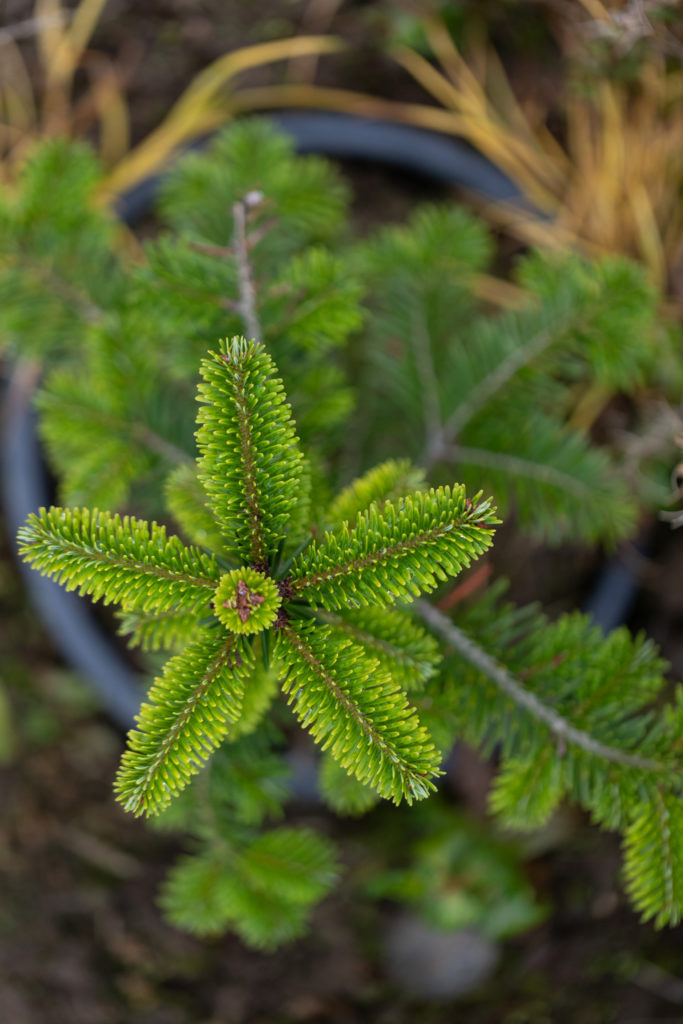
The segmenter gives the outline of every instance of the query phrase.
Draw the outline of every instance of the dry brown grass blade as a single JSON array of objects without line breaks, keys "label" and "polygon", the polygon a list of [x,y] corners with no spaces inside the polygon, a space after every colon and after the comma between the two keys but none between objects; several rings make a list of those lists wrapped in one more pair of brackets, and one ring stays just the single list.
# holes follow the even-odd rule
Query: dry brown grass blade
[{"label": "dry brown grass blade", "polygon": [[42,108],[43,128],[46,132],[63,130],[68,117],[69,107],[69,89],[62,76],[62,55],[65,51],[66,29],[65,31],[66,14],[59,0],[36,0],[35,16],[38,27],[37,36],[38,49],[44,74]]},{"label": "dry brown grass blade", "polygon": [[461,134],[520,184],[534,205],[548,212],[554,205],[553,192],[543,181],[544,172],[548,174],[545,162],[539,160],[538,146],[530,143],[509,129],[492,108],[484,90],[453,45],[449,52],[451,65],[457,56],[458,80],[452,84],[424,58],[405,47],[394,48],[390,54],[405,70],[440,102],[453,112],[458,124],[452,134]]},{"label": "dry brown grass blade", "polygon": [[483,102],[483,97],[478,94],[473,96],[469,95],[459,88],[457,83],[452,83],[443,75],[422,55],[405,46],[394,46],[390,52],[390,56],[407,71],[424,89],[447,109],[457,112],[472,110],[477,110]]},{"label": "dry brown grass blade", "polygon": [[587,386],[580,393],[571,416],[567,419],[567,425],[574,429],[587,433],[591,428],[604,409],[607,403],[612,396],[612,392],[601,384],[593,383]]},{"label": "dry brown grass blade", "polygon": [[612,20],[609,12],[599,0],[579,0],[580,3],[591,17],[596,20],[609,23]]},{"label": "dry brown grass blade", "polygon": [[71,133],[78,138],[91,132],[93,126],[98,125],[98,154],[105,167],[110,166],[122,159],[130,145],[130,130],[129,109],[125,97],[121,73],[110,59],[101,54],[89,53],[84,56],[82,63],[90,78],[88,89],[72,108],[70,120]]},{"label": "dry brown grass blade", "polygon": [[224,55],[198,75],[178,100],[162,123],[118,164],[105,181],[101,197],[107,201],[139,181],[157,172],[181,146],[213,129],[229,117],[235,110],[234,96],[222,94],[222,90],[240,73],[254,67],[307,55],[336,53],[344,49],[344,43],[332,37],[314,36],[286,39],[252,46]]},{"label": "dry brown grass blade", "polygon": [[176,103],[174,110],[180,109],[200,101],[207,102],[221,88],[238,74],[252,68],[303,56],[338,53],[345,49],[345,44],[341,40],[331,36],[301,36],[248,46],[226,54],[219,58],[197,75]]},{"label": "dry brown grass blade", "polygon": [[483,94],[481,83],[465,61],[455,45],[446,25],[440,17],[428,16],[423,21],[424,30],[429,44],[432,50],[454,85],[464,94],[480,99]]},{"label": "dry brown grass blade", "polygon": [[130,123],[129,108],[117,76],[114,73],[101,77],[93,88],[93,99],[99,115],[99,155],[105,167],[112,167],[122,160],[130,147]]},{"label": "dry brown grass blade", "polygon": [[36,20],[39,25],[38,40],[45,76],[43,115],[47,132],[68,131],[74,74],[81,61],[107,0],[81,0],[71,17],[67,17],[60,0],[36,0]]},{"label": "dry brown grass blade", "polygon": [[391,101],[360,92],[339,88],[290,84],[245,88],[233,94],[230,101],[231,108],[234,113],[244,113],[251,110],[274,109],[292,107],[354,113],[373,118],[385,118],[399,122],[408,123],[445,134],[457,136],[462,135],[464,124],[453,113],[425,104]]},{"label": "dry brown grass blade", "polygon": [[70,88],[74,73],[81,60],[98,22],[107,0],[81,0],[71,17],[67,18],[59,0],[37,0],[36,11],[38,19],[43,19],[44,23],[39,35],[41,51],[46,70],[47,83],[60,82],[65,90]]},{"label": "dry brown grass blade", "polygon": [[528,299],[526,292],[521,288],[510,282],[492,275],[480,274],[474,277],[471,284],[472,290],[480,300],[500,308],[515,310],[520,308]]},{"label": "dry brown grass blade", "polygon": [[[345,0],[309,0],[300,21],[299,33],[306,35],[319,35],[328,34],[335,16]],[[290,61],[287,68],[287,79],[302,84],[313,84],[321,55],[317,54]]]},{"label": "dry brown grass blade", "polygon": [[20,50],[11,35],[0,30],[0,90],[2,97],[0,108],[3,112],[8,127],[20,134],[30,129],[36,119],[36,111],[35,98],[29,72]]},{"label": "dry brown grass blade", "polygon": [[632,214],[636,233],[636,240],[643,261],[648,269],[655,284],[661,289],[666,286],[667,274],[667,262],[661,235],[653,208],[647,190],[642,181],[637,181],[632,184],[627,197]]},{"label": "dry brown grass blade", "polygon": [[484,219],[508,235],[528,246],[560,250],[570,248],[589,253],[596,251],[594,247],[586,243],[573,232],[570,226],[559,224],[555,219],[538,217],[516,205],[493,202],[482,202],[480,198],[470,195],[469,199]]},{"label": "dry brown grass blade", "polygon": [[[467,62],[456,47],[444,22],[429,16],[423,22],[428,40],[442,72],[420,55],[401,47],[391,54],[455,119],[451,128],[439,128],[439,119],[413,107],[408,119],[425,126],[461,135],[501,167],[518,185],[533,205],[554,217],[550,226],[509,211],[495,211],[495,220],[526,242],[548,244],[556,231],[555,244],[572,244],[586,251],[627,252],[641,257],[655,280],[663,284],[675,252],[680,252],[683,232],[680,155],[683,144],[683,123],[677,103],[683,94],[683,73],[670,73],[660,52],[647,54],[639,82],[639,98],[618,82],[599,82],[593,95],[566,93],[565,106],[567,129],[566,148],[560,145],[537,115],[534,124],[518,103],[498,57],[479,38],[470,43]],[[580,0],[591,18],[611,22],[610,11],[598,0]],[[405,105],[397,117],[406,119]]]},{"label": "dry brown grass blade", "polygon": [[42,65],[45,69],[49,69],[60,46],[65,36],[65,27],[69,16],[62,6],[60,0],[36,0],[34,10],[34,20],[36,28],[36,40]]},{"label": "dry brown grass blade", "polygon": [[76,68],[87,48],[108,0],[81,0],[75,11],[66,34],[66,38],[70,52],[69,56],[72,66],[72,72]]}]

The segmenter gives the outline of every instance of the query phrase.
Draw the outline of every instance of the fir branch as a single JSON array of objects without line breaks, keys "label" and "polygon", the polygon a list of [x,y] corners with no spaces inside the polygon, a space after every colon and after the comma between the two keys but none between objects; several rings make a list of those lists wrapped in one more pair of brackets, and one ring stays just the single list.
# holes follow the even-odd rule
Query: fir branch
[{"label": "fir branch", "polygon": [[200,478],[209,497],[209,504],[232,548],[241,561],[260,566],[276,551],[298,499],[303,460],[281,381],[276,377],[273,361],[256,342],[236,338],[222,343],[221,350],[202,362],[202,376],[198,396],[203,405],[198,416],[197,440],[201,455],[198,466]]},{"label": "fir branch", "polygon": [[539,331],[521,345],[511,350],[486,377],[482,378],[453,412],[441,428],[431,439],[419,462],[428,469],[443,459],[448,448],[462,430],[496,393],[501,389],[524,367],[530,364],[558,339],[558,333],[550,328]]},{"label": "fir branch", "polygon": [[106,603],[117,602],[125,609],[149,612],[181,611],[194,612],[209,606],[220,576],[218,564],[213,557],[194,548],[187,547],[175,536],[167,537],[165,526],[94,510],[51,507],[30,515],[25,525],[19,531],[20,554],[33,566],[65,585],[68,590],[76,589]]},{"label": "fir branch", "polygon": [[183,857],[171,871],[163,887],[161,897],[165,912],[176,925],[202,935],[214,935],[231,926],[248,946],[268,950],[303,933],[313,903],[322,897],[334,882],[338,873],[333,847],[329,841],[307,829],[285,827],[271,830],[245,842],[244,837],[232,836],[230,843],[214,841],[207,849],[197,854]]},{"label": "fir branch", "polygon": [[232,259],[234,256],[234,251],[232,248],[203,242],[191,241],[188,244],[191,249],[202,254],[222,259]]},{"label": "fir branch", "polygon": [[500,496],[500,505],[513,504],[520,523],[526,525],[540,538],[554,544],[568,537],[590,541],[602,538],[613,540],[626,536],[635,525],[636,505],[622,478],[604,450],[591,445],[583,434],[535,410],[528,410],[520,422],[520,410],[500,409],[496,416],[478,420],[476,427],[476,444],[457,444],[451,447],[452,464],[460,466],[460,475],[466,485],[472,478],[488,491]]},{"label": "fir branch", "polygon": [[345,488],[335,497],[325,517],[327,522],[334,525],[353,521],[373,503],[377,506],[380,513],[386,501],[396,501],[414,491],[425,489],[426,485],[424,471],[411,465],[408,459],[386,460],[372,468]]},{"label": "fir branch", "polygon": [[464,488],[458,485],[414,493],[396,503],[386,502],[380,515],[375,504],[358,516],[354,530],[349,530],[346,523],[334,531],[326,532],[319,544],[313,543],[294,563],[291,576],[292,593],[329,610],[366,605],[382,605],[413,600],[418,595],[432,590],[442,581],[456,574],[492,544],[492,528],[498,521],[488,501],[473,505],[465,495]]},{"label": "fir branch", "polygon": [[582,480],[549,464],[538,462],[505,452],[495,451],[458,444],[453,444],[443,451],[443,457],[455,461],[494,469],[515,476],[520,476],[546,483],[569,494],[576,499],[587,501],[594,499],[594,494],[590,487]]},{"label": "fir branch", "polygon": [[40,432],[60,476],[60,491],[65,505],[85,504],[114,509],[125,504],[130,483],[143,477],[159,464],[159,456],[170,465],[193,466],[191,457],[161,434],[158,423],[153,427],[141,419],[145,396],[138,391],[143,374],[139,361],[131,368],[130,379],[125,382],[101,367],[102,351],[85,366],[63,368],[52,373],[36,399],[40,414]]},{"label": "fir branch", "polygon": [[434,674],[440,659],[439,645],[433,636],[422,628],[407,612],[394,608],[366,608],[355,611],[347,609],[340,613],[319,612],[320,618],[341,633],[345,634],[368,651],[402,688],[409,690],[424,683]]},{"label": "fir branch", "polygon": [[33,263],[22,268],[20,263],[20,268],[26,276],[27,281],[36,289],[61,300],[67,308],[71,308],[75,312],[82,323],[91,325],[104,321],[107,312],[95,304],[85,290],[67,279],[58,272],[53,265],[41,266]]},{"label": "fir branch", "polygon": [[129,638],[128,646],[137,646],[148,651],[179,649],[195,638],[202,629],[201,621],[196,613],[180,612],[173,609],[163,612],[154,612],[125,611],[119,613],[120,624],[118,633]]},{"label": "fir branch", "polygon": [[312,622],[281,625],[274,654],[281,666],[283,691],[290,696],[298,715],[317,741],[348,771],[360,781],[369,784],[381,795],[394,801],[424,799],[434,787],[429,778],[438,772],[439,756],[402,692],[383,669],[359,647],[345,638],[334,637],[330,628]]},{"label": "fir branch", "polygon": [[220,552],[223,545],[219,525],[208,507],[206,493],[198,477],[193,463],[192,467],[181,465],[171,472],[165,481],[164,494],[167,508],[187,538],[192,543],[215,552]]},{"label": "fir branch", "polygon": [[[362,289],[357,269],[346,255],[334,254],[320,247],[310,248],[295,256],[279,270],[277,276],[263,292],[262,319],[265,324],[265,337],[271,351],[277,350],[283,369],[288,364],[299,366],[302,360],[321,359],[332,349],[341,347],[352,332],[358,330],[363,320],[360,304]],[[298,383],[298,376],[292,380]]]},{"label": "fir branch", "polygon": [[370,787],[359,782],[355,777],[348,774],[328,752],[322,756],[318,780],[319,788],[325,802],[336,814],[344,816],[362,816],[377,805],[379,799],[375,791]]},{"label": "fir branch", "polygon": [[523,708],[544,725],[561,741],[568,742],[601,759],[622,766],[660,775],[667,773],[667,766],[659,762],[606,745],[573,725],[523,686],[517,679],[437,609],[421,599],[413,605],[417,613],[441,638],[489,679],[516,704]]},{"label": "fir branch", "polygon": [[261,118],[240,118],[218,134],[201,153],[188,153],[165,178],[160,198],[161,210],[167,222],[174,230],[207,242],[223,245],[234,228],[231,217],[233,204],[257,184],[262,193],[268,197],[269,208],[277,212],[277,227],[269,235],[280,258],[275,261],[276,267],[292,253],[310,244],[332,241],[340,237],[344,226],[348,192],[338,172],[330,162],[315,156],[299,156],[295,154],[292,139]]},{"label": "fir branch", "polygon": [[187,854],[180,858],[167,874],[160,891],[160,905],[167,919],[176,927],[204,937],[219,935],[232,923],[234,917],[232,896],[235,882],[234,875],[236,857],[234,852],[224,844],[214,844],[208,850],[193,854]]},{"label": "fir branch", "polygon": [[632,822],[626,831],[624,844],[625,856],[624,872],[628,894],[644,920],[654,919],[655,927],[679,924],[683,915],[683,816],[680,793],[663,793],[659,790],[650,802],[640,805]]},{"label": "fir branch", "polygon": [[[211,815],[210,830],[225,834],[228,828],[260,825],[268,818],[282,818],[284,805],[291,797],[289,764],[282,756],[282,737],[269,720],[261,723],[261,728],[235,738],[235,733],[244,723],[244,705],[239,721],[232,727],[230,741],[222,745],[213,755],[207,772],[197,780],[197,787],[204,786],[201,795],[209,805],[207,814]],[[255,681],[253,676],[245,692],[245,705]],[[273,686],[277,691],[277,681],[273,675]],[[259,721],[252,721],[252,729]]]},{"label": "fir branch", "polygon": [[157,814],[182,790],[225,736],[231,723],[238,720],[245,686],[253,667],[253,656],[250,646],[243,639],[220,630],[214,631],[205,630],[203,635],[165,665],[162,676],[154,682],[137,718],[137,728],[130,733],[115,785],[117,796],[125,809],[137,814]]},{"label": "fir branch", "polygon": [[287,827],[280,827],[266,832],[257,838],[241,856],[241,868],[249,882],[256,888],[268,892],[276,884],[279,897],[294,904],[310,904],[320,899],[336,880],[338,876],[333,847],[329,840],[306,829]]}]

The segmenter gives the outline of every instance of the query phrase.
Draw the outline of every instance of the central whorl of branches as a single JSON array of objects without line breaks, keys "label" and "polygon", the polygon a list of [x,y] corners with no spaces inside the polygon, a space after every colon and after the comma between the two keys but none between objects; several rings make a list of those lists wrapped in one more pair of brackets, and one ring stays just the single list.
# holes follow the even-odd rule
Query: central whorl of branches
[{"label": "central whorl of branches", "polygon": [[[218,551],[188,548],[156,526],[95,511],[55,509],[30,517],[20,536],[23,557],[69,586],[119,604],[135,621],[135,634],[157,647],[168,637],[185,645],[154,683],[129,738],[116,785],[123,806],[136,813],[159,813],[242,718],[256,662],[255,639],[279,675],[282,689],[303,724],[346,771],[394,802],[425,798],[439,769],[440,756],[402,688],[429,675],[435,654],[424,631],[391,606],[429,592],[489,547],[496,518],[489,502],[466,497],[462,486],[410,491],[416,479],[402,464],[386,464],[355,483],[335,504],[350,517],[301,545],[301,520],[308,507],[303,458],[275,364],[257,342],[234,337],[202,363],[197,434],[199,502],[206,501],[205,513],[189,517],[205,543],[217,530],[205,527],[207,513],[218,528]],[[195,491],[188,488],[185,497],[186,509]]]}]

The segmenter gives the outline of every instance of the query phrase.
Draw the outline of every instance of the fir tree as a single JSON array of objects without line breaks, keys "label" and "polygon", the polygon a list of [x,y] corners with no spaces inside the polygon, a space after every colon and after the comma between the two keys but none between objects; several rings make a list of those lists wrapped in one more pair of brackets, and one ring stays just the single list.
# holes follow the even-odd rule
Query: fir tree
[{"label": "fir tree", "polygon": [[403,639],[399,619],[392,621],[390,606],[426,594],[488,548],[496,519],[488,501],[467,499],[461,485],[420,491],[370,506],[292,552],[287,542],[288,528],[302,502],[303,459],[273,362],[258,343],[235,338],[203,362],[198,433],[198,477],[223,541],[218,553],[186,546],[156,524],[87,509],[51,508],[31,517],[20,533],[21,553],[35,567],[83,593],[114,602],[136,619],[135,630],[151,644],[187,638],[186,648],[170,660],[152,688],[129,740],[117,782],[118,799],[133,813],[158,814],[186,784],[239,720],[256,661],[255,644],[276,667],[283,689],[301,722],[345,770],[395,802],[425,798],[439,769],[439,755],[389,668],[400,661],[404,681],[413,664],[420,673],[420,651],[430,647],[415,624]]},{"label": "fir tree", "polygon": [[[118,796],[133,811],[188,825],[198,844],[171,872],[162,903],[175,923],[208,934],[233,926],[245,940],[264,947],[302,932],[309,907],[332,883],[337,871],[329,842],[305,829],[262,828],[286,799],[280,734],[271,726],[278,687],[323,749],[320,778],[325,800],[340,813],[364,814],[382,797],[409,802],[427,795],[455,736],[462,736],[501,758],[490,806],[503,823],[518,829],[539,827],[567,797],[585,807],[597,823],[625,833],[626,885],[636,907],[659,925],[680,921],[683,905],[680,737],[683,731],[683,701],[667,701],[665,668],[653,645],[622,630],[604,638],[582,615],[564,615],[551,624],[536,609],[505,605],[498,586],[447,614],[415,596],[428,593],[489,546],[494,520],[489,502],[467,501],[462,486],[428,488],[453,473],[495,492],[498,505],[516,508],[520,524],[552,542],[563,537],[612,540],[629,533],[637,506],[612,453],[591,443],[584,427],[594,377],[603,395],[656,379],[672,348],[655,318],[655,296],[638,269],[619,259],[590,264],[572,255],[529,257],[520,265],[509,311],[494,316],[477,300],[491,245],[474,218],[457,209],[422,209],[407,228],[389,229],[352,257],[341,249],[344,191],[322,161],[294,159],[288,144],[254,122],[229,129],[208,154],[192,156],[171,176],[162,201],[169,232],[147,247],[146,262],[128,268],[112,251],[112,224],[88,206],[93,170],[76,154],[73,216],[51,240],[59,210],[41,222],[36,206],[42,165],[38,157],[26,166],[26,202],[13,196],[0,211],[7,239],[0,274],[7,301],[0,322],[10,339],[35,336],[34,351],[54,352],[71,329],[82,347],[51,373],[41,395],[42,426],[69,502],[119,509],[131,498],[159,514],[161,493],[189,545],[154,523],[83,508],[42,510],[22,531],[23,551],[34,566],[91,596],[120,604],[123,631],[147,650],[174,653],[150,691],[119,773]],[[46,289],[30,269],[31,257],[62,280],[83,282],[75,306],[71,289],[56,288],[39,323],[26,318],[26,288]],[[197,363],[225,326],[263,341],[226,343],[203,364],[196,467],[188,398]],[[367,328],[346,363],[360,397],[355,415],[339,352],[366,317]],[[367,464],[373,466],[332,499],[330,479]],[[302,451],[266,345],[275,356],[297,417]],[[331,459],[345,434],[345,468]],[[370,287],[365,312],[360,311],[361,279]],[[44,160],[69,160],[59,148]]]}]

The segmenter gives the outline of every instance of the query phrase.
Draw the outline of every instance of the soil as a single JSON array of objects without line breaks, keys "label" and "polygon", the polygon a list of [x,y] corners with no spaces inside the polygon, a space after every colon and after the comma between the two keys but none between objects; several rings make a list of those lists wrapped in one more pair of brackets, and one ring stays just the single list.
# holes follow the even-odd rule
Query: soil
[{"label": "soil", "polygon": [[[10,1024],[340,1024],[466,1021],[470,1024],[640,1024],[683,1021],[683,969],[679,931],[658,932],[639,923],[622,895],[618,841],[571,814],[560,823],[561,841],[552,841],[528,863],[531,880],[552,911],[545,924],[504,946],[502,963],[492,980],[455,1004],[413,1000],[389,981],[383,962],[383,940],[396,908],[363,904],[351,897],[362,826],[321,821],[340,843],[349,870],[339,889],[316,910],[309,936],[272,956],[249,952],[234,936],[203,942],[166,926],[154,901],[158,884],[183,843],[176,837],[157,834],[122,812],[113,801],[110,784],[123,746],[123,735],[98,711],[86,686],[61,665],[24,597],[7,537],[0,553],[0,868],[4,881],[0,907],[0,1021]],[[217,0],[153,0],[141,6],[129,0],[110,0],[94,45],[128,66],[134,138],[139,138],[157,122],[194,73],[229,48],[291,33],[327,5],[290,0],[269,0],[267,5]],[[646,627],[681,673],[683,666],[680,534],[657,530],[633,622]],[[333,24],[356,46],[321,78],[414,99],[414,89],[388,64],[363,60],[369,33],[377,30],[380,4],[344,3]],[[596,568],[595,556],[565,551],[541,558],[509,543],[506,558],[516,575],[519,598],[543,596],[559,610],[571,591],[579,603]],[[379,219],[399,221],[426,190],[422,184],[399,176],[389,185],[372,167],[345,166],[356,193],[355,222],[365,231]],[[488,770],[473,753],[463,752],[459,764],[463,774],[453,798],[479,813]],[[31,15],[29,0],[6,0],[1,18],[8,25]],[[573,576],[558,585],[558,567],[572,559]],[[319,817],[319,809],[294,808],[299,817]]]}]

